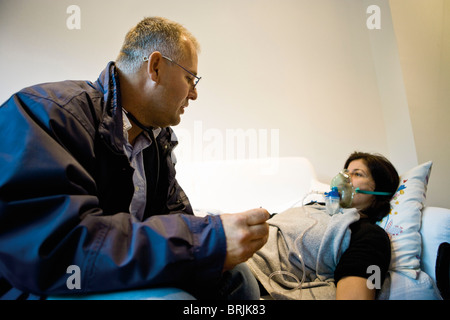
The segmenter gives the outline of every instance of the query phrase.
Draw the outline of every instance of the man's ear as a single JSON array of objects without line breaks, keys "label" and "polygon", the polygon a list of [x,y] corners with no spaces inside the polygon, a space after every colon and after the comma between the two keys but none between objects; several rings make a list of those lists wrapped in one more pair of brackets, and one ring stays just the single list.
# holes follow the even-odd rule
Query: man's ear
[{"label": "man's ear", "polygon": [[160,77],[160,73],[162,65],[162,55],[159,51],[154,51],[149,57],[148,61],[147,72],[151,79],[155,82],[159,82]]}]

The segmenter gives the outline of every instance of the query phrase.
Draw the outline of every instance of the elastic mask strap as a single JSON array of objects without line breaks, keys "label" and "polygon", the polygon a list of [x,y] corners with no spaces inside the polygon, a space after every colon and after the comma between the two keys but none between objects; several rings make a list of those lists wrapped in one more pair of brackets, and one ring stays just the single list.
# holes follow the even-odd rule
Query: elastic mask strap
[{"label": "elastic mask strap", "polygon": [[393,194],[389,192],[387,192],[371,191],[361,190],[358,188],[356,188],[355,191],[357,193],[365,194],[378,195],[383,195],[388,196]]}]

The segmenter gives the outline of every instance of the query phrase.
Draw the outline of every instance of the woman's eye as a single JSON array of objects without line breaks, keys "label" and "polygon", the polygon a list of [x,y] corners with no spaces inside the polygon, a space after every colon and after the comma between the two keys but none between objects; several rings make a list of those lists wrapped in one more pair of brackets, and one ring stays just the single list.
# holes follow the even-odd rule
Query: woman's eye
[{"label": "woman's eye", "polygon": [[363,174],[359,172],[355,172],[351,175],[359,177],[363,177]]}]

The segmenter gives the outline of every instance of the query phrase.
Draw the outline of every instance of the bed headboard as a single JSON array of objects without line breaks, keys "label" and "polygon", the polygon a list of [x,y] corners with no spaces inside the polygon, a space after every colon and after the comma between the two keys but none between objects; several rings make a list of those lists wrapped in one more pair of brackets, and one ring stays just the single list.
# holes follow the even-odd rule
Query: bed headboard
[{"label": "bed headboard", "polygon": [[188,196],[194,209],[215,210],[222,212],[237,212],[259,207],[264,207],[270,212],[279,212],[297,204],[312,190],[323,189],[323,191],[329,190],[329,186],[317,181],[315,170],[307,158],[297,157],[282,157],[279,158],[231,160],[196,162],[179,162],[176,166],[178,181]]}]

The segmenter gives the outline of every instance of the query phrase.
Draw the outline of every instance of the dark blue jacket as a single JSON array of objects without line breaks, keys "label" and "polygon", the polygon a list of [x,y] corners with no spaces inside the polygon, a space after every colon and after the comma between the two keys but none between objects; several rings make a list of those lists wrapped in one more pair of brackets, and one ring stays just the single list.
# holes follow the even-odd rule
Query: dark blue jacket
[{"label": "dark blue jacket", "polygon": [[[146,208],[145,221],[139,221],[128,213],[133,192],[132,169],[123,150],[124,138],[118,74],[114,63],[110,63],[95,83],[80,81],[68,81],[38,85],[23,90],[14,95],[0,107],[0,297],[14,298],[15,296],[64,294],[111,291],[160,285],[186,287],[214,281],[220,277],[226,253],[226,241],[220,218],[216,216],[203,218],[194,216],[188,199],[175,179],[175,169],[170,156],[175,144],[171,140],[172,129],[166,127],[158,137],[161,153],[161,179],[164,192],[159,194],[158,207]],[[69,289],[67,284],[72,274],[67,268],[73,265],[80,267],[81,289]],[[153,167],[151,155],[144,155],[147,167]]]}]

